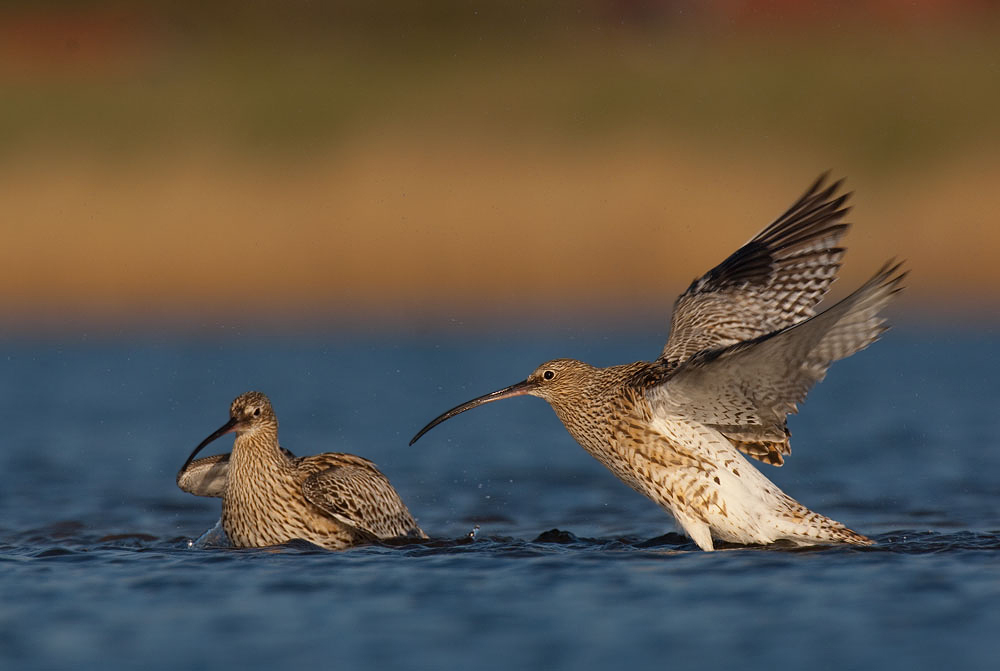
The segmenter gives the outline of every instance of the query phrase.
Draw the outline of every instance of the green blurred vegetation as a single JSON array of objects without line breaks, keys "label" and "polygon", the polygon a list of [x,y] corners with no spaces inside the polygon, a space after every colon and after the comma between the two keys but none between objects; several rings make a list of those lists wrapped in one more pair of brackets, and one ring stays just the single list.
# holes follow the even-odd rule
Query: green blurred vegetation
[{"label": "green blurred vegetation", "polygon": [[996,14],[980,8],[922,21],[878,20],[855,7],[751,20],[722,12],[693,11],[698,3],[452,3],[152,3],[140,7],[111,3],[14,4],[0,8],[7,29],[0,78],[5,97],[0,109],[0,158],[10,161],[39,150],[116,157],[155,155],[197,146],[261,156],[334,152],[344,143],[393,127],[418,137],[480,136],[494,142],[574,144],[606,141],[625,134],[655,140],[682,135],[718,146],[791,147],[886,169],[937,160],[1000,140],[1000,41]]},{"label": "green blurred vegetation", "polygon": [[443,315],[474,314],[489,321],[513,313],[649,314],[780,211],[825,167],[847,177],[858,210],[843,286],[857,285],[890,254],[902,256],[914,270],[902,301],[981,318],[994,314],[1000,283],[996,266],[1000,125],[1000,11],[984,0],[863,0],[847,3],[776,0],[606,0],[521,2],[337,3],[303,2],[203,3],[158,0],[140,5],[122,2],[0,3],[0,199],[4,204],[4,245],[0,246],[0,309],[27,328],[76,316],[107,327],[149,319],[337,315],[339,319],[386,319],[439,325]]}]

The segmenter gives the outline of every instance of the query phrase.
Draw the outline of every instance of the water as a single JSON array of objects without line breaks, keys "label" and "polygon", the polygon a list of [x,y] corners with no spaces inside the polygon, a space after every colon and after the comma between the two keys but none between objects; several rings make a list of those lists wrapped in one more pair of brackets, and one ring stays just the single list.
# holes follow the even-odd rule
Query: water
[{"label": "water", "polygon": [[[517,381],[545,358],[571,355],[601,366],[654,355],[661,345],[655,333],[642,338],[569,329],[534,337],[522,331],[481,336],[401,337],[224,335],[211,340],[152,337],[91,338],[76,336],[42,342],[8,338],[1,343],[3,430],[0,470],[0,668],[290,668],[302,664],[349,668],[712,668],[735,663],[744,668],[993,669],[1000,647],[1000,452],[995,435],[1000,336],[984,331],[939,331],[903,326],[869,350],[836,365],[792,421],[793,453],[783,469],[761,468],[793,497],[879,541],[875,548],[697,550],[656,506],[621,484],[573,443],[544,402],[526,397],[476,409],[435,429],[411,449],[405,443],[427,420],[459,402]],[[368,547],[332,554],[298,542],[278,549],[236,550],[188,546],[219,519],[219,501],[188,496],[173,485],[176,470],[197,443],[226,420],[230,399],[253,387],[269,393],[281,422],[281,443],[299,454],[342,449],[369,457],[383,468],[433,541],[418,545]],[[222,439],[209,449],[229,449]]]}]

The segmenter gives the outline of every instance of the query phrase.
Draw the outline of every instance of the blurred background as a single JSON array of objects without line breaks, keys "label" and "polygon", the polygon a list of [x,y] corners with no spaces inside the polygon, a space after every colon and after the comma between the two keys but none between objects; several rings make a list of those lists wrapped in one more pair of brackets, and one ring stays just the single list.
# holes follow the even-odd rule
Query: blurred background
[{"label": "blurred background", "polygon": [[0,330],[15,333],[168,329],[201,332],[234,325],[279,330],[311,325],[418,332],[519,320],[638,319],[663,325],[675,295],[781,212],[824,170],[847,177],[855,205],[840,293],[861,282],[889,256],[905,258],[913,271],[900,309],[919,319],[955,318],[977,324],[995,320],[999,284],[997,213],[1000,209],[1000,13],[986,0],[873,0],[842,3],[740,0],[592,0],[584,2],[454,2],[419,3],[219,2],[37,2],[0,5],[0,231]]},{"label": "blurred background", "polygon": [[[745,668],[994,669],[999,628],[1000,450],[996,449],[997,309],[1000,304],[1000,7],[986,0],[587,0],[374,2],[0,1],[0,566],[0,668],[268,668],[338,663],[348,668],[575,668],[723,667],[738,659]],[[761,469],[791,496],[879,541],[872,551],[694,553],[666,514],[584,454],[541,400],[510,400],[454,418],[408,449],[410,436],[444,409],[524,378],[541,361],[563,355],[605,366],[657,355],[675,296],[781,213],[826,169],[856,192],[838,296],[861,284],[890,256],[908,260],[908,289],[888,311],[897,327],[880,344],[836,365],[790,423],[795,453],[784,469]],[[346,450],[377,462],[436,544],[316,554],[301,549],[225,552],[187,548],[219,519],[220,501],[190,496],[174,486],[175,473],[197,443],[225,421],[230,399],[254,387],[269,393],[281,423],[281,444],[298,454]]]}]

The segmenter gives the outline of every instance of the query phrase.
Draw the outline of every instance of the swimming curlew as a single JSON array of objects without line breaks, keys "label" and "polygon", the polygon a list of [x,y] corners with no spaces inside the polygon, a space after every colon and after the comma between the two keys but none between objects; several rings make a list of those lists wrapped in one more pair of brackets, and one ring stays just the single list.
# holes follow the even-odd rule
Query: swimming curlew
[{"label": "swimming curlew", "polygon": [[[351,454],[327,453],[297,458],[278,444],[278,422],[269,400],[263,393],[252,391],[240,395],[231,404],[229,421],[197,446],[177,475],[177,484],[183,490],[197,495],[223,498],[222,527],[235,547],[265,547],[299,539],[333,550],[395,537],[426,538],[388,480],[371,461]],[[195,460],[195,456],[209,443],[230,432],[237,433],[232,453]]]},{"label": "swimming curlew", "polygon": [[410,444],[443,421],[485,403],[526,394],[547,400],[574,439],[623,481],[669,511],[701,550],[714,550],[713,538],[740,544],[767,544],[784,538],[801,545],[830,543],[871,544],[871,540],[809,509],[783,493],[740,453],[779,467],[790,450],[787,414],[795,411],[813,384],[821,380],[831,363],[863,349],[888,328],[878,313],[901,288],[900,264],[888,263],[853,294],[817,315],[814,309],[836,277],[844,251],[837,245],[849,226],[842,221],[849,208],[844,205],[850,194],[837,195],[841,181],[826,187],[824,174],[790,209],[720,264],[695,281],[675,302],[669,338],[658,359],[599,369],[573,359],[557,359],[542,364],[523,381],[459,405],[436,418],[416,434]]}]

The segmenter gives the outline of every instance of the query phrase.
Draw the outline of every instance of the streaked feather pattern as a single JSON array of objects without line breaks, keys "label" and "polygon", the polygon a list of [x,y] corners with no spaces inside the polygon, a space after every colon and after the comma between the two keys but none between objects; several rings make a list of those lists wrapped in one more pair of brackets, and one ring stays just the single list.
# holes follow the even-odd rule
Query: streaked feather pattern
[{"label": "streaked feather pattern", "polygon": [[725,347],[783,329],[810,317],[836,277],[845,250],[837,245],[849,227],[842,220],[850,209],[844,205],[850,194],[836,195],[842,180],[825,187],[825,174],[786,212],[721,263],[692,284],[675,302],[669,338],[659,360],[669,366],[677,365],[698,352]]},{"label": "streaked feather pattern", "polygon": [[852,294],[824,312],[776,332],[723,348],[699,352],[678,366],[663,383],[647,388],[647,394],[655,413],[669,417],[685,417],[716,428],[740,446],[766,445],[771,449],[759,456],[767,456],[777,449],[779,457],[790,452],[785,416],[797,411],[797,404],[804,400],[810,388],[822,379],[831,363],[854,353],[874,342],[887,327],[879,312],[898,291],[905,273],[899,273],[900,265],[887,264],[868,282]]},{"label": "streaked feather pattern", "polygon": [[825,187],[825,176],[816,181],[788,211],[715,268],[693,283],[675,304],[670,337],[657,360],[599,368],[571,359],[554,359],[539,365],[524,381],[470,400],[438,416],[417,433],[411,443],[443,421],[483,404],[528,393],[546,400],[575,440],[622,481],[668,510],[702,550],[713,550],[713,538],[738,543],[769,543],[783,539],[802,544],[827,543],[871,544],[870,540],[836,521],[812,511],[785,494],[740,453],[780,466],[790,447],[786,419],[833,363],[869,345],[887,328],[880,312],[899,290],[903,275],[898,264],[889,263],[850,296],[817,315],[816,306],[836,277],[844,251],[838,244],[848,227],[844,222],[846,195],[837,195],[841,181]]},{"label": "streaked feather pattern", "polygon": [[[181,489],[202,496],[215,496],[223,498],[222,527],[235,547],[263,547],[301,539],[329,549],[340,549],[381,539],[401,537],[427,538],[388,480],[370,460],[344,453],[325,453],[312,456],[296,457],[278,445],[277,421],[269,400],[261,392],[247,392],[233,401],[230,412],[231,420],[201,444],[178,474],[177,483]],[[210,441],[230,431],[237,433],[232,453],[194,460],[194,455]]]}]

